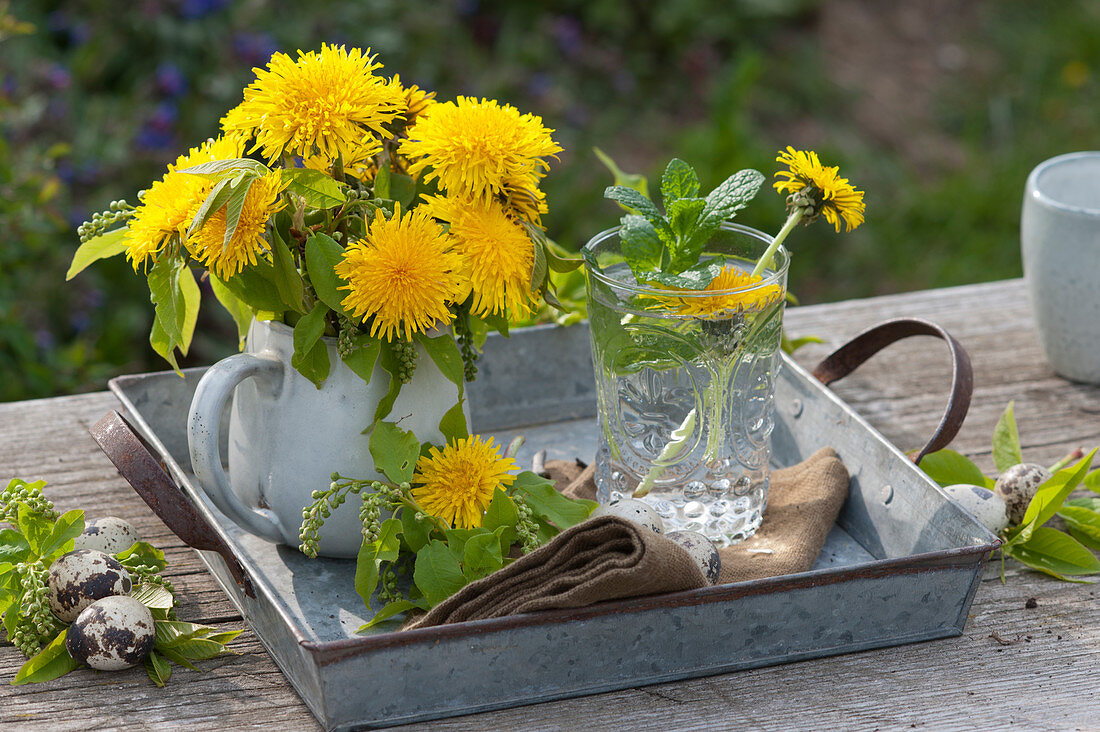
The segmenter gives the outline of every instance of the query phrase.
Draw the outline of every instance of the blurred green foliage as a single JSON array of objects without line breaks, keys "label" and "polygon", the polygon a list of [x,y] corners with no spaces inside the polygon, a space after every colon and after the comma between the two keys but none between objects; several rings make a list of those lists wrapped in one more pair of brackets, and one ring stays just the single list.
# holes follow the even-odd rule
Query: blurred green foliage
[{"label": "blurred green foliage", "polygon": [[[145,284],[120,261],[99,263],[66,285],[63,276],[76,245],[75,226],[116,197],[131,200],[178,154],[217,132],[218,121],[274,50],[316,49],[323,40],[373,48],[389,72],[451,98],[459,94],[495,97],[542,116],[565,149],[547,181],[550,236],[572,250],[617,220],[620,212],[600,194],[611,178],[590,150],[598,144],[626,170],[656,176],[670,157],[681,157],[698,168],[705,189],[745,166],[773,173],[776,150],[788,144],[815,150],[867,192],[867,224],[853,234],[837,235],[823,224],[794,232],[791,285],[805,303],[1019,276],[1018,217],[1024,180],[1031,167],[1051,155],[1097,146],[1100,8],[1085,0],[1041,4],[1017,0],[974,3],[957,24],[961,48],[927,48],[937,73],[934,93],[921,119],[894,119],[894,135],[884,135],[867,121],[876,112],[859,79],[839,72],[829,35],[853,4],[808,0],[680,0],[674,3],[610,0],[370,0],[323,0],[294,4],[269,0],[140,0],[122,5],[106,0],[24,0],[0,13],[34,25],[33,33],[6,32],[0,19],[0,279],[0,400],[101,388],[108,374],[163,368],[145,341],[152,312]],[[209,362],[230,352],[235,344],[231,322],[201,322],[189,363]],[[740,220],[764,230],[778,230],[784,215],[782,199],[766,190]],[[898,141],[942,140],[950,154],[924,160],[918,145]]]}]

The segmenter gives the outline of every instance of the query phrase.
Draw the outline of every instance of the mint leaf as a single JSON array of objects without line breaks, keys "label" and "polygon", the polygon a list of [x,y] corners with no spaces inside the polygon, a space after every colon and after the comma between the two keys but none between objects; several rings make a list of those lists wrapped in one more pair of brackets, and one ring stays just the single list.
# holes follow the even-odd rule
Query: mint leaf
[{"label": "mint leaf", "polygon": [[430,607],[437,605],[461,589],[467,582],[458,559],[444,542],[437,540],[433,540],[416,554],[413,577],[416,585],[423,594]]},{"label": "mint leaf", "polygon": [[705,200],[700,198],[681,198],[668,205],[668,217],[669,225],[674,235],[679,239],[683,240],[680,244],[679,248],[696,250],[695,259],[691,263],[697,260],[699,252],[705,243],[705,239],[697,243],[689,241],[696,227],[697,220],[705,205]]},{"label": "mint leaf", "polygon": [[636,215],[628,215],[623,217],[619,235],[622,256],[634,273],[662,269],[662,256],[665,250],[664,245],[652,223],[643,217]]},{"label": "mint leaf", "polygon": [[663,216],[654,203],[635,189],[619,185],[606,187],[604,197],[615,201],[630,211],[642,216],[653,223],[662,220]]},{"label": "mint leaf", "polygon": [[725,259],[717,258],[703,261],[693,267],[676,274],[660,272],[650,272],[642,274],[642,279],[648,282],[655,282],[682,289],[700,290],[706,288],[714,278],[720,274],[725,264]]},{"label": "mint leaf", "polygon": [[400,535],[402,524],[399,519],[391,518],[382,522],[377,540],[370,542],[363,541],[357,557],[354,587],[368,609],[371,597],[378,585],[380,566],[383,561],[393,562],[398,558],[400,547]]},{"label": "mint leaf", "polygon": [[410,431],[403,430],[394,423],[386,422],[379,422],[372,431],[369,441],[369,449],[374,461],[375,469],[383,473],[394,483],[408,482],[412,479],[420,452],[420,444],[415,434]]},{"label": "mint leaf", "polygon": [[70,280],[91,264],[98,260],[118,255],[127,251],[128,246],[124,236],[129,232],[127,227],[110,231],[95,237],[87,241],[78,248],[65,277],[66,281]]},{"label": "mint leaf", "polygon": [[702,223],[716,227],[723,221],[731,218],[754,198],[765,179],[759,171],[745,168],[729,177],[706,197],[706,204],[700,216]]},{"label": "mint leaf", "polygon": [[930,478],[941,486],[960,484],[975,485],[992,489],[996,482],[984,475],[978,466],[964,456],[947,448],[926,455],[918,465]]},{"label": "mint leaf", "polygon": [[1014,401],[1010,401],[995,427],[992,438],[992,451],[993,459],[998,471],[1004,472],[1015,465],[1022,463],[1023,459],[1017,425],[1014,416]]},{"label": "mint leaf", "polygon": [[695,197],[699,190],[699,178],[694,169],[687,162],[674,157],[668,164],[661,179],[661,189],[662,199],[667,212],[671,205],[675,200]]}]

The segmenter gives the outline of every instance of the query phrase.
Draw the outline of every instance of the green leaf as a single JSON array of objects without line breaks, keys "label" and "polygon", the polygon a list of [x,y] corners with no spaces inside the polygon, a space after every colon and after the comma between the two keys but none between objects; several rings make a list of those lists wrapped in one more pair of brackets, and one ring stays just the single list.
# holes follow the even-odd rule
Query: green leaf
[{"label": "green leaf", "polygon": [[646,282],[656,282],[681,289],[698,290],[705,289],[721,272],[725,263],[724,258],[707,259],[690,268],[676,274],[657,271],[641,273],[640,278]]},{"label": "green leaf", "polygon": [[114,555],[124,565],[140,564],[153,567],[156,572],[163,571],[167,565],[164,552],[158,548],[144,541],[138,541],[126,549]]},{"label": "green leaf", "polygon": [[381,165],[375,176],[373,188],[374,195],[382,199],[390,199],[390,182],[391,170],[389,165]]},{"label": "green leaf", "polygon": [[639,215],[654,223],[665,219],[654,203],[635,189],[618,185],[605,188],[604,197],[615,201],[625,208],[629,213]]},{"label": "green leaf", "polygon": [[8,528],[0,530],[0,561],[15,563],[26,561],[30,558],[33,552],[24,534],[15,529]]},{"label": "green leaf", "polygon": [[226,209],[226,222],[223,240],[223,247],[228,247],[236,231],[249,189],[257,179],[253,174],[244,177],[244,171],[238,177],[229,184],[232,191],[225,205]]},{"label": "green leaf", "polygon": [[959,453],[948,449],[943,449],[926,455],[919,464],[920,468],[931,478],[941,486],[947,486],[957,484],[975,485],[991,489],[995,486],[995,481],[985,476],[977,465]]},{"label": "green leaf", "polygon": [[390,375],[387,393],[378,402],[373,418],[372,423],[367,429],[372,429],[391,412],[401,388],[401,383],[398,375],[400,370],[400,361],[394,351],[393,346],[389,341],[382,341],[379,358],[379,362],[384,370]]},{"label": "green leaf", "polygon": [[300,318],[293,331],[293,351],[291,363],[296,370],[308,379],[319,389],[329,374],[331,365],[327,346],[322,337],[329,308],[322,302],[318,302],[309,313]]},{"label": "green leaf", "polygon": [[118,255],[127,251],[128,246],[125,238],[129,228],[125,227],[104,233],[87,241],[79,247],[75,253],[71,264],[66,274],[66,281],[69,281],[91,264],[98,260]]},{"label": "green leaf", "polygon": [[16,506],[16,526],[25,538],[30,548],[36,555],[41,556],[43,545],[53,528],[53,523],[36,512],[25,504],[18,502]]},{"label": "green leaf", "polygon": [[479,579],[500,569],[503,565],[503,560],[501,544],[499,536],[494,533],[484,533],[470,538],[465,544],[463,552],[463,573],[470,581]]},{"label": "green leaf", "polygon": [[446,442],[453,443],[460,439],[468,438],[469,434],[465,413],[463,409],[464,399],[460,398],[461,399],[444,414],[439,423],[439,429]]},{"label": "green leaf", "polygon": [[1063,503],[1083,479],[1087,473],[1097,449],[1095,448],[1075,465],[1059,471],[1040,486],[1029,504],[1019,527],[1009,530],[1007,545],[1026,543],[1036,528],[1042,526],[1062,507]]},{"label": "green leaf", "polygon": [[483,518],[483,527],[491,531],[501,527],[514,527],[519,521],[518,510],[514,502],[503,489],[497,487]]},{"label": "green leaf", "polygon": [[700,185],[698,176],[693,168],[687,162],[674,157],[668,164],[661,179],[661,190],[662,198],[666,211],[670,210],[670,205],[678,199],[693,198],[698,194]]},{"label": "green leaf", "polygon": [[275,274],[273,265],[263,259],[258,259],[257,265],[248,267],[223,282],[227,288],[243,302],[257,312],[283,313],[286,307],[278,293],[277,287],[274,283]]},{"label": "green leaf", "polygon": [[1100,493],[1100,469],[1090,472],[1083,481],[1083,485],[1093,492]]},{"label": "green leaf", "polygon": [[593,152],[597,157],[613,175],[615,184],[624,186],[638,191],[644,196],[648,197],[648,186],[647,179],[644,175],[625,173],[619,168],[612,158],[598,148],[594,147]]},{"label": "green leaf", "polygon": [[420,452],[420,444],[415,434],[410,431],[403,430],[394,423],[386,422],[379,422],[372,431],[369,441],[369,449],[374,461],[375,469],[383,473],[394,483],[401,483],[411,481]]},{"label": "green leaf", "polygon": [[1030,567],[1063,579],[1067,576],[1092,574],[1100,572],[1100,561],[1084,546],[1070,536],[1053,528],[1040,526],[1035,529],[1027,540],[1002,547],[1005,554]]},{"label": "green leaf", "polygon": [[301,275],[298,271],[294,258],[286,243],[280,235],[276,227],[271,227],[272,236],[269,245],[271,249],[275,276],[275,284],[281,299],[288,309],[301,313],[305,313],[304,300],[304,283]]},{"label": "green leaf", "polygon": [[234,640],[244,632],[242,628],[238,630],[226,631],[221,631],[213,633],[207,636],[207,639],[221,644],[224,646]]},{"label": "green leaf", "polygon": [[192,339],[201,301],[201,294],[191,271],[181,257],[166,257],[154,263],[147,276],[151,301],[155,306],[155,318],[167,339],[168,351],[178,348],[182,355],[186,355]]},{"label": "green leaf", "polygon": [[144,666],[150,679],[153,681],[156,686],[163,688],[166,683],[170,678],[172,673],[170,663],[153,650],[144,660]]},{"label": "green leaf", "polygon": [[1067,500],[1064,504],[1064,506],[1077,506],[1086,508],[1093,511],[1100,512],[1100,498],[1083,497]]},{"label": "green leaf", "polygon": [[404,210],[410,207],[416,196],[416,181],[410,176],[403,174],[391,173],[390,180],[390,193],[389,198],[400,203]]},{"label": "green leaf", "polygon": [[429,542],[431,532],[434,527],[430,519],[426,518],[420,521],[416,520],[416,511],[403,506],[397,514],[401,522],[402,528],[402,538],[413,553],[417,552]]},{"label": "green leaf", "polygon": [[238,333],[238,349],[244,349],[245,341],[253,316],[252,309],[229,289],[227,285],[219,279],[213,273],[209,273],[209,280],[214,296],[231,316],[236,324]]},{"label": "green leaf", "polygon": [[188,658],[178,651],[174,649],[158,649],[158,652],[164,657],[188,669],[197,671],[199,670]]},{"label": "green leaf", "polygon": [[288,182],[286,190],[302,197],[307,207],[318,209],[329,209],[344,203],[347,199],[342,185],[324,172],[307,168],[287,168],[282,170],[282,176],[284,181]]},{"label": "green leaf", "polygon": [[793,355],[799,349],[809,344],[820,344],[825,342],[821,338],[814,336],[805,336],[794,339],[790,339],[784,330],[781,347],[783,351],[789,355]]},{"label": "green leaf", "polygon": [[335,240],[324,234],[316,233],[306,241],[306,262],[308,274],[319,299],[336,312],[346,314],[342,305],[343,298],[338,288],[345,286],[345,282],[338,277],[335,271],[335,266],[342,261],[344,249]]},{"label": "green leaf", "polygon": [[416,585],[423,594],[430,607],[434,607],[467,584],[459,560],[443,541],[433,540],[416,554],[413,577]]},{"label": "green leaf", "polygon": [[731,218],[754,198],[765,179],[758,170],[744,169],[732,175],[705,197],[706,203],[700,215],[700,219],[703,224],[717,227],[721,222]]},{"label": "green leaf", "polygon": [[464,368],[461,354],[454,337],[449,334],[432,337],[419,333],[414,336],[423,346],[431,359],[444,377],[460,387],[460,393],[464,383]]},{"label": "green leaf", "polygon": [[177,653],[185,658],[189,660],[204,660],[216,657],[226,650],[223,644],[207,638],[196,637],[185,641],[174,647],[166,650]]},{"label": "green leaf", "polygon": [[60,555],[73,550],[75,538],[83,532],[85,523],[83,510],[75,509],[63,514],[57,519],[50,533],[43,542],[39,552],[40,556],[46,560],[47,564]]},{"label": "green leaf", "polygon": [[621,252],[626,262],[633,272],[646,272],[662,269],[662,256],[665,250],[664,245],[653,225],[644,216],[628,215],[623,217],[619,234],[620,240]]},{"label": "green leaf", "polygon": [[691,263],[696,261],[706,242],[706,239],[693,240],[691,236],[695,229],[699,216],[705,205],[704,199],[698,198],[683,198],[675,201],[669,205],[669,225],[674,235],[683,241],[682,248],[688,251],[696,251],[695,257]]},{"label": "green leaf", "polygon": [[362,599],[365,606],[369,608],[371,597],[378,585],[381,562],[387,561],[392,562],[398,558],[400,547],[400,533],[403,525],[399,519],[389,518],[382,522],[378,537],[374,542],[362,542],[357,559],[354,583],[356,591]]},{"label": "green leaf", "polygon": [[548,274],[548,264],[545,249],[543,245],[536,242],[532,242],[533,251],[534,253],[532,269],[529,282],[529,288],[532,293],[537,292],[541,289],[546,281]]},{"label": "green leaf", "polygon": [[1004,472],[1015,465],[1022,463],[1023,459],[1017,425],[1014,415],[1014,401],[1010,401],[995,428],[992,437],[992,449],[993,459],[998,471]]},{"label": "green leaf", "polygon": [[228,178],[230,174],[242,171],[247,171],[257,176],[265,175],[271,172],[264,164],[249,158],[236,158],[211,161],[177,171],[179,172],[217,180]]},{"label": "green leaf", "polygon": [[206,636],[217,629],[208,626],[177,620],[157,620],[155,624],[155,646],[159,649],[168,649],[177,648],[185,642],[194,638]]},{"label": "green leaf", "polygon": [[1072,533],[1076,536],[1080,534],[1088,537],[1093,543],[1100,544],[1100,512],[1081,506],[1063,505],[1058,513]]},{"label": "green leaf", "polygon": [[135,586],[130,596],[137,600],[151,610],[171,610],[174,606],[174,599],[173,594],[164,587],[158,584],[150,583]]},{"label": "green leaf", "polygon": [[1100,552],[1100,539],[1095,538],[1090,534],[1082,531],[1072,526],[1068,526],[1068,530],[1071,536],[1083,545],[1092,550]]},{"label": "green leaf", "polygon": [[552,481],[545,479],[530,471],[523,471],[517,475],[515,481],[510,488],[511,494],[519,494],[533,511],[536,517],[544,518],[561,531],[585,520],[597,505],[594,501],[570,499],[556,490]]},{"label": "green leaf", "polygon": [[402,599],[390,602],[378,611],[371,620],[359,627],[356,632],[360,633],[395,617],[412,609],[427,609],[426,604],[422,601],[415,601]]},{"label": "green leaf", "polygon": [[65,646],[67,628],[38,653],[26,661],[17,673],[11,684],[16,686],[28,683],[38,683],[52,680],[64,675],[78,668],[81,664],[70,656]]},{"label": "green leaf", "polygon": [[212,215],[225,206],[234,191],[227,179],[222,179],[215,185],[207,196],[191,221],[184,237],[186,239],[203,227]]},{"label": "green leaf", "polygon": [[344,363],[355,373],[366,382],[370,382],[373,377],[375,367],[381,346],[381,341],[362,333],[357,333],[351,337],[352,347],[347,353],[341,356]]}]

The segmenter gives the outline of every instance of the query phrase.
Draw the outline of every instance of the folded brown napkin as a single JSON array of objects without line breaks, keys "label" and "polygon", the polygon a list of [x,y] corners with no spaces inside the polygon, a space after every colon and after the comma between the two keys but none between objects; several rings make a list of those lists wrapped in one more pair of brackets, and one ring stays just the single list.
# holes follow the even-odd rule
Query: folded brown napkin
[{"label": "folded brown napkin", "polygon": [[702,587],[709,584],[698,566],[682,548],[659,535],[621,518],[608,516],[586,521],[563,532],[545,545],[489,576],[468,585],[424,615],[406,624],[405,629],[416,628],[551,609],[582,607],[606,600],[672,592]]},{"label": "folded brown napkin", "polygon": [[[404,625],[408,629],[550,609],[582,607],[602,601],[699,588],[708,584],[700,569],[680,546],[630,522],[614,517],[600,517],[570,528],[540,548],[495,573],[469,585],[428,612]],[[720,551],[722,562],[719,584],[799,572],[810,569],[847,495],[849,475],[833,449],[823,448],[801,464],[772,472],[768,505],[762,526],[751,539]],[[545,469],[563,493],[575,498],[595,499],[592,467],[564,461],[549,461]]]},{"label": "folded brown napkin", "polygon": [[[718,584],[723,584],[800,572],[811,568],[848,494],[849,474],[832,448],[822,448],[802,463],[772,472],[767,507],[761,527],[752,538],[720,551],[722,567]],[[556,480],[563,493],[574,498],[595,499],[596,489],[592,477],[594,468],[564,461],[549,461],[546,467],[552,479]]]}]

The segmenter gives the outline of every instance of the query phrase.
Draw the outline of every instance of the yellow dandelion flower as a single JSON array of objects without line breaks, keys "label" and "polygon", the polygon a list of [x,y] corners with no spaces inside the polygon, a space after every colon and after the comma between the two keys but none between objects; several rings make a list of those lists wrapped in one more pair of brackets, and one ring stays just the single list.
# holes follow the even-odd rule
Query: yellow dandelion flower
[{"label": "yellow dandelion flower", "polygon": [[419,116],[429,107],[435,103],[435,92],[428,92],[413,84],[407,87],[402,85],[399,75],[395,74],[388,83],[404,97],[404,117],[406,127],[411,127]]},{"label": "yellow dandelion flower", "polygon": [[[714,295],[672,296],[652,296],[658,303],[650,308],[670,310],[678,314],[695,318],[714,319],[724,319],[741,312],[761,310],[783,299],[783,290],[777,284],[763,284],[763,278],[745,272],[734,266],[726,265],[703,291],[716,293]],[[653,287],[675,291],[676,288],[654,282]]]},{"label": "yellow dandelion flower", "polygon": [[776,160],[789,168],[776,173],[777,178],[785,178],[774,183],[774,188],[781,193],[791,194],[792,205],[803,207],[806,211],[803,220],[808,224],[821,215],[840,232],[843,223],[850,232],[863,223],[865,207],[863,199],[864,193],[854,188],[847,179],[838,177],[839,168],[823,166],[814,151],[800,151],[788,146],[786,151],[780,151]]},{"label": "yellow dandelion flower", "polygon": [[426,169],[425,180],[438,179],[440,185],[450,196],[463,195],[482,198],[502,193],[508,182],[526,180],[543,172],[548,166],[546,159],[562,150],[549,136],[552,131],[543,126],[541,118],[530,114],[521,115],[516,108],[491,100],[459,97],[456,102],[437,103],[425,110],[398,149],[399,153],[413,161],[409,173],[416,176]]},{"label": "yellow dandelion flower", "polygon": [[395,336],[409,340],[414,332],[426,332],[440,322],[447,323],[454,317],[447,306],[465,298],[469,286],[462,274],[463,260],[451,247],[451,240],[421,206],[403,215],[398,205],[392,218],[387,220],[381,211],[367,228],[364,238],[348,247],[334,271],[349,283],[341,288],[350,291],[341,303],[354,317],[364,319],[373,317],[370,333],[391,340]]},{"label": "yellow dandelion flower", "polygon": [[256,80],[244,90],[244,101],[221,121],[226,133],[241,132],[255,135],[256,145],[271,162],[286,154],[308,157],[319,153],[333,160],[338,156],[349,159],[368,132],[383,139],[392,136],[385,126],[399,117],[405,106],[404,95],[373,72],[382,67],[369,52],[323,43],[321,53],[299,51],[297,62],[281,51],[273,55],[266,70],[256,69]]},{"label": "yellow dandelion flower", "polygon": [[508,488],[516,478],[508,472],[519,469],[513,458],[502,457],[492,438],[484,440],[475,435],[467,438],[460,438],[442,449],[431,447],[428,455],[419,457],[413,479],[412,495],[424,510],[457,528],[476,528],[482,525],[483,515],[497,488]]},{"label": "yellow dandelion flower", "polygon": [[223,206],[210,217],[203,226],[190,237],[186,243],[193,256],[220,279],[225,280],[240,272],[246,264],[255,265],[258,257],[267,247],[265,238],[266,226],[271,217],[286,205],[279,197],[283,186],[279,172],[274,172],[253,182],[247,193],[236,228],[229,242],[224,242],[227,223],[227,207]]},{"label": "yellow dandelion flower", "polygon": [[196,208],[206,198],[213,186],[212,182],[200,177],[182,173],[177,171],[215,160],[229,159],[241,156],[241,147],[235,139],[217,138],[191,149],[168,166],[168,172],[148,188],[131,222],[126,236],[127,256],[136,271],[149,260],[153,260],[173,236],[183,237],[190,224]]},{"label": "yellow dandelion flower", "polygon": [[495,314],[516,316],[532,311],[530,284],[534,255],[534,244],[522,227],[507,215],[501,203],[495,200],[479,202],[472,199],[448,198],[440,196],[427,196],[424,202],[431,215],[450,224],[449,232],[455,242],[455,249],[462,257],[474,297],[472,310],[477,315]]},{"label": "yellow dandelion flower", "polygon": [[530,176],[524,180],[507,182],[505,186],[505,195],[506,205],[520,218],[541,226],[541,215],[548,212],[545,193],[538,188],[539,179],[535,176]]}]

